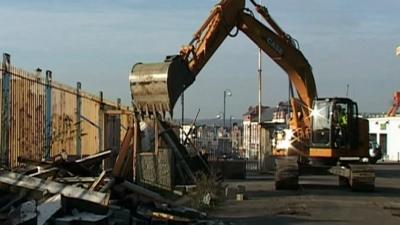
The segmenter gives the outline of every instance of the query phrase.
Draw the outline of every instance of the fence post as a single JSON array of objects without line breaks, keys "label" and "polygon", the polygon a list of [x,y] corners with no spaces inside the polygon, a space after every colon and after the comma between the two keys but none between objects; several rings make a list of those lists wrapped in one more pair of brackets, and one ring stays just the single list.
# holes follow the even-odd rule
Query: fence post
[{"label": "fence post", "polygon": [[2,106],[1,119],[1,153],[0,157],[1,161],[1,166],[9,166],[10,138],[10,109],[11,111],[10,104],[10,75],[9,71],[10,63],[10,55],[4,52],[3,57],[2,70],[3,68],[2,77],[2,97],[1,102]]},{"label": "fence post", "polygon": [[121,108],[121,99],[119,98],[117,98],[117,109],[120,110]]},{"label": "fence post", "polygon": [[52,146],[52,71],[48,70],[46,71],[45,86],[45,137],[45,153],[44,155],[46,160],[50,160],[50,154]]},{"label": "fence post", "polygon": [[81,83],[79,82],[77,82],[77,86],[76,93],[77,91],[76,100],[76,140],[76,153],[78,157],[82,157],[81,152],[81,93],[80,95],[81,87]]},{"label": "fence post", "polygon": [[104,124],[104,106],[103,97],[103,93],[101,90],[99,94],[100,95],[100,99],[99,116],[98,127],[99,145],[99,152],[103,150],[104,150],[103,144],[103,140],[104,134],[103,136]]}]

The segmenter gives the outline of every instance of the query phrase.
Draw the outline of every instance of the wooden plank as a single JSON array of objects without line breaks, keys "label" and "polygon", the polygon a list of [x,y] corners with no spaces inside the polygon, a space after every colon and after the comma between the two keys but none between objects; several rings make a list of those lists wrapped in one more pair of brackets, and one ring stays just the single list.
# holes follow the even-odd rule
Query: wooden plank
[{"label": "wooden plank", "polygon": [[134,133],[134,129],[133,127],[129,127],[127,132],[121,145],[118,156],[116,161],[112,172],[113,176],[118,177],[124,176],[123,175],[123,169],[129,158],[129,147],[132,141]]},{"label": "wooden plank", "polygon": [[192,182],[196,182],[196,178],[194,175],[185,159],[184,155],[182,154],[181,153],[178,146],[181,143],[176,143],[172,137],[174,136],[171,136],[176,134],[174,133],[167,128],[162,124],[162,121],[158,121],[160,130],[160,134],[161,136],[167,144],[169,148],[173,150],[174,153],[176,158],[176,162],[191,180]]},{"label": "wooden plank", "polygon": [[98,125],[97,123],[99,115],[98,111],[100,110],[99,105],[97,102],[82,98],[82,116],[88,119],[91,122],[85,121],[87,120],[82,120],[81,124],[82,130],[82,137],[81,135],[82,143],[82,152],[85,156],[86,155],[94,154],[100,151],[98,144],[98,138],[99,140],[98,133]]},{"label": "wooden plank", "polygon": [[55,175],[58,172],[59,168],[53,167],[51,168],[39,171],[35,173],[28,175],[31,177],[47,178],[47,177]]},{"label": "wooden plank", "polygon": [[124,181],[121,185],[126,188],[132,191],[133,192],[146,197],[160,203],[166,203],[171,205],[175,205],[174,203],[163,197],[157,193],[149,190],[140,186],[127,181]]},{"label": "wooden plank", "polygon": [[80,183],[92,183],[96,181],[96,178],[94,177],[85,177],[78,176],[74,177],[70,177],[58,178],[55,179],[56,181],[64,184],[69,183],[73,184]]},{"label": "wooden plank", "polygon": [[10,172],[0,172],[0,188],[10,191],[10,187],[14,187],[33,192],[39,193],[39,195],[32,196],[38,200],[42,198],[46,193],[53,194],[60,194],[68,198],[72,198],[79,199],[90,202],[98,204],[105,206],[108,205],[109,198],[109,194],[91,191],[82,188],[76,187],[69,185],[65,185],[57,182],[31,177],[16,173]]},{"label": "wooden plank", "polygon": [[89,191],[93,191],[97,188],[101,181],[105,178],[106,172],[104,169],[101,174],[100,173],[99,177],[96,178],[95,182],[92,182],[94,183],[90,186]]},{"label": "wooden plank", "polygon": [[140,150],[140,139],[139,137],[140,133],[139,122],[135,116],[135,118],[133,122],[134,123],[133,126],[134,131],[133,138],[133,143],[132,162],[132,166],[133,172],[132,176],[133,180],[136,180],[138,178],[137,175],[137,155]]},{"label": "wooden plank", "polygon": [[132,111],[122,110],[109,110],[105,111],[105,114],[110,115],[131,115],[132,113]]},{"label": "wooden plank", "polygon": [[80,164],[92,164],[99,161],[100,160],[102,160],[110,156],[112,152],[112,150],[106,150],[101,152],[100,152],[96,154],[90,155],[81,159],[76,160],[75,163]]}]

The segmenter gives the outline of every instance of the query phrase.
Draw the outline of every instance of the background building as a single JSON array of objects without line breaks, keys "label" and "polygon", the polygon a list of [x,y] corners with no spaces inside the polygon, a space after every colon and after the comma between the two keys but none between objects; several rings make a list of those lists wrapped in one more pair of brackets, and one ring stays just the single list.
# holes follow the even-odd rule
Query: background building
[{"label": "background building", "polygon": [[381,146],[384,157],[384,160],[396,160],[396,161],[400,160],[400,117],[378,117],[374,118],[368,118],[369,122],[369,131],[370,141],[373,141],[377,143]]},{"label": "background building", "polygon": [[[248,159],[258,159],[258,154],[260,142],[259,128],[258,119],[258,106],[253,107],[251,105],[248,110],[243,116],[243,141],[244,157]],[[271,121],[273,116],[274,109],[267,106],[262,106],[261,113],[261,121]]]}]

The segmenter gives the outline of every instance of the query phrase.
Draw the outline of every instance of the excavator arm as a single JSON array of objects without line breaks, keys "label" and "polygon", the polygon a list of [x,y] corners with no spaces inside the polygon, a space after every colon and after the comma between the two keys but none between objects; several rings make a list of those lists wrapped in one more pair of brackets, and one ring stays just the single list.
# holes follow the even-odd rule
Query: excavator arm
[{"label": "excavator arm", "polygon": [[393,96],[393,103],[391,107],[389,109],[386,115],[386,116],[391,117],[392,117],[396,116],[397,111],[400,106],[400,92],[395,92]]},{"label": "excavator arm", "polygon": [[315,81],[313,76],[312,69],[310,65],[304,56],[291,42],[287,42],[287,39],[281,37],[270,29],[258,21],[250,14],[242,12],[240,18],[238,26],[240,30],[244,33],[273,60],[288,74],[290,80],[293,84],[298,93],[300,100],[306,105],[311,108],[312,102],[317,95]]},{"label": "excavator arm", "polygon": [[311,67],[302,53],[298,49],[294,40],[281,29],[269,15],[266,8],[257,4],[252,0],[251,2],[255,5],[256,9],[270,25],[272,30],[259,21],[252,15],[251,11],[245,8],[245,0],[223,0],[216,5],[204,23],[196,33],[188,45],[182,47],[178,56],[167,58],[165,62],[149,64],[135,64],[132,69],[130,76],[131,89],[134,106],[140,111],[151,112],[156,111],[160,112],[167,111],[171,112],[178,98],[185,89],[192,84],[198,74],[222,43],[229,36],[236,36],[231,34],[232,30],[237,29],[244,33],[288,74],[290,80],[293,84],[305,109],[306,117],[312,104],[312,101],[317,95],[315,83]]}]

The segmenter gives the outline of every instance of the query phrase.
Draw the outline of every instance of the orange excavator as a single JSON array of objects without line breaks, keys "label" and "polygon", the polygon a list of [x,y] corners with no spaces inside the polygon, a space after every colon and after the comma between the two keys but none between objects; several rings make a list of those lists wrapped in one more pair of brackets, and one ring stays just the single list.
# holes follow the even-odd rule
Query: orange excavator
[{"label": "orange excavator", "polygon": [[142,115],[158,115],[163,119],[166,113],[171,113],[176,101],[185,89],[189,87],[214,53],[226,38],[236,36],[240,30],[287,73],[291,83],[297,92],[298,97],[291,97],[291,119],[288,129],[277,133],[273,150],[273,154],[276,158],[276,188],[294,188],[298,187],[299,165],[321,162],[325,164],[342,164],[331,168],[331,172],[339,176],[339,181],[348,183],[355,189],[374,189],[374,171],[368,165],[358,163],[360,159],[368,157],[368,122],[358,117],[357,103],[347,98],[318,98],[316,86],[311,66],[300,50],[298,42],[282,30],[270,15],[266,7],[258,4],[253,0],[249,1],[254,5],[256,10],[269,25],[268,26],[256,19],[252,11],[245,7],[245,0],[223,0],[214,7],[209,16],[187,45],[181,48],[179,54],[167,57],[163,63],[137,63],[133,67],[129,76],[134,109]]}]

